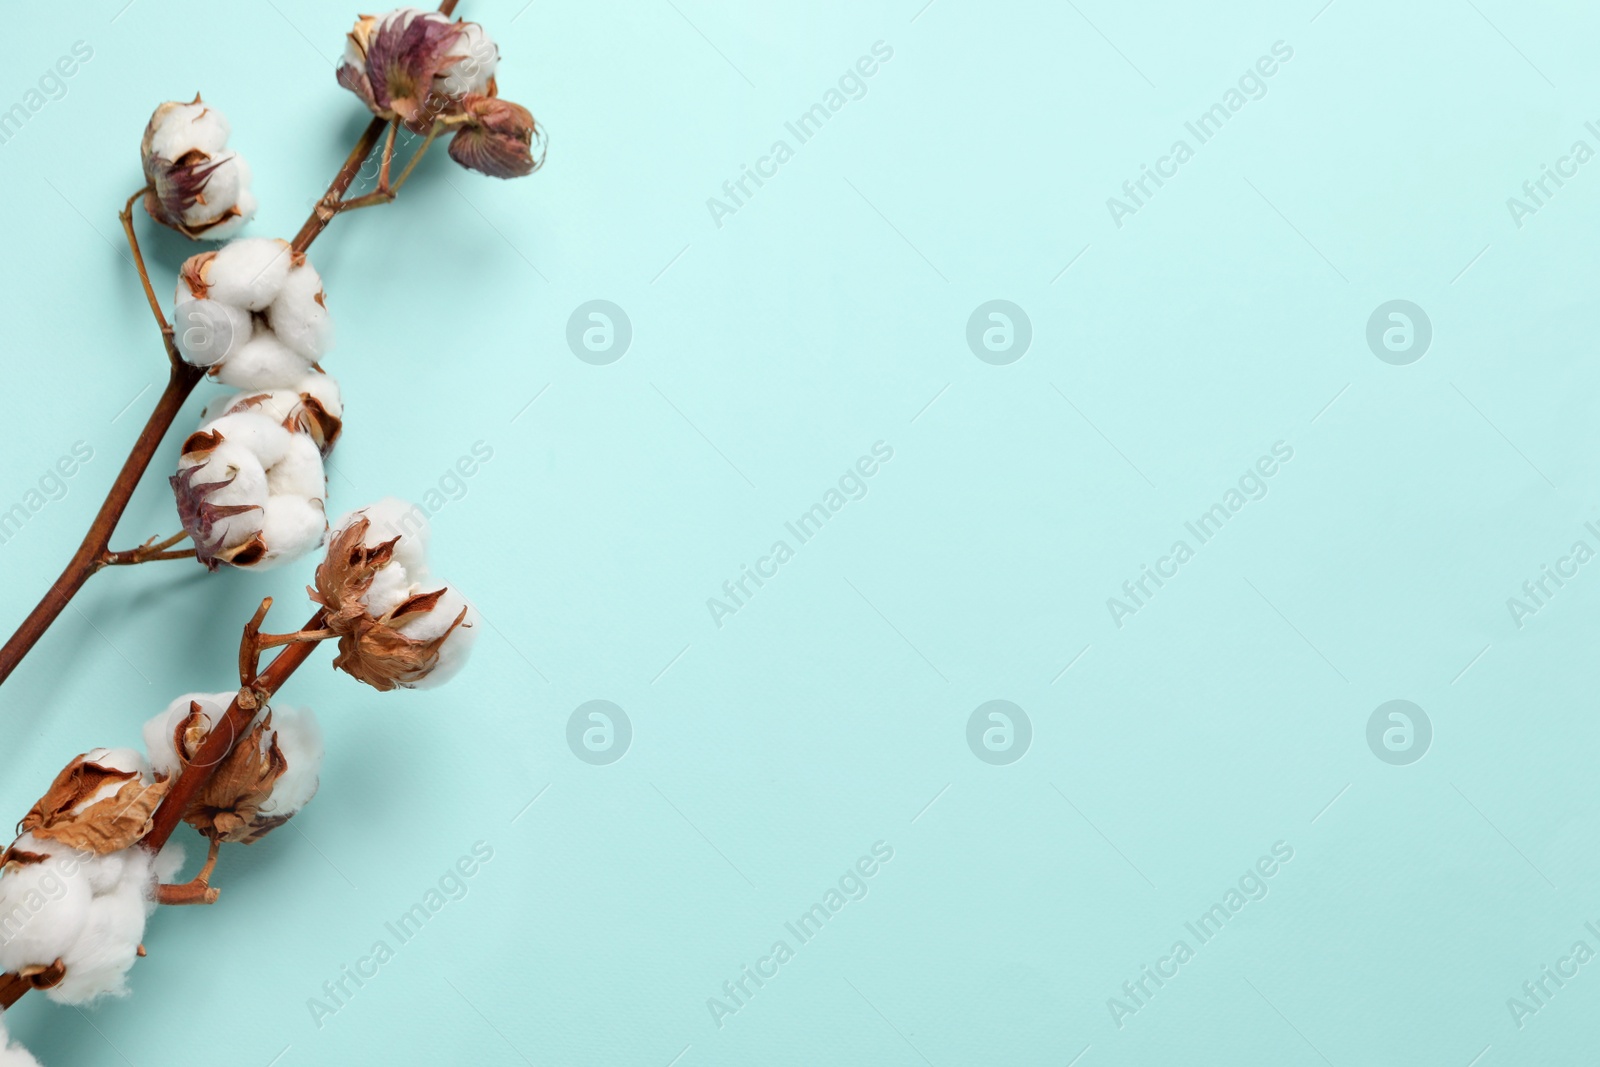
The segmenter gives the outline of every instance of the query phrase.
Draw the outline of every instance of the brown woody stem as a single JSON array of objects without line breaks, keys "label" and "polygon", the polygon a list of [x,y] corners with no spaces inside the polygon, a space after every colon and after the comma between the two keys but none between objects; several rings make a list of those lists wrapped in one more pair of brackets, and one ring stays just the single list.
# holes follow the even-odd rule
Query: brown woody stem
[{"label": "brown woody stem", "polygon": [[6,680],[91,575],[107,565],[108,543],[140,480],[170,426],[204,372],[179,360],[171,366],[167,385],[132,448],[77,551],[44,596],[0,650],[0,684]]},{"label": "brown woody stem", "polygon": [[304,253],[338,213],[341,200],[359,174],[361,168],[382,135],[387,124],[384,119],[374,118],[368,125],[336,175],[333,182],[291,244],[295,251]]}]

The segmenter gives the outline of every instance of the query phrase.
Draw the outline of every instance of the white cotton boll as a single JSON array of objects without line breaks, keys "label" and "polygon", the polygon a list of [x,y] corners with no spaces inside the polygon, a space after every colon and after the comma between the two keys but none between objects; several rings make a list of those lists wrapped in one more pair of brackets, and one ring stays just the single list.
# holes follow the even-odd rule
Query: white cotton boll
[{"label": "white cotton boll", "polygon": [[223,150],[231,134],[230,124],[221,112],[202,103],[169,105],[154,129],[149,148],[152,154],[176,162],[191,151],[199,151],[209,155],[215,155]]},{"label": "white cotton boll", "polygon": [[323,544],[326,533],[326,518],[320,502],[297,496],[285,495],[272,497],[266,503],[261,530],[262,539],[268,547],[266,555],[256,566],[262,570],[298,558]]},{"label": "white cotton boll", "polygon": [[215,379],[234,388],[248,390],[268,390],[287,387],[304,377],[310,367],[306,359],[269,331],[260,329],[212,371]]},{"label": "white cotton boll", "polygon": [[268,321],[272,330],[283,342],[310,362],[318,361],[331,349],[333,340],[332,322],[326,308],[322,280],[316,271],[307,263],[290,272],[281,291],[268,310]]},{"label": "white cotton boll", "polygon": [[[235,409],[208,423],[191,439],[195,453],[186,453],[174,484],[185,528],[196,541],[200,561],[213,569],[223,562],[242,567],[268,567],[299,557],[324,542],[326,482],[318,443],[308,434],[289,430],[285,425],[252,406],[254,396],[242,396],[232,405]],[[249,508],[236,514],[226,514],[229,506]],[[203,485],[224,482],[217,489],[205,491]]]},{"label": "white cotton boll", "polygon": [[[429,674],[408,687],[422,689],[437,687],[450,680],[465,664],[482,626],[477,611],[455,588],[446,585],[444,594],[434,608],[425,614],[407,618],[397,628],[403,635],[420,641],[433,640],[448,631],[449,636],[440,648],[437,664]],[[466,613],[460,624],[450,629],[464,609]]]},{"label": "white cotton boll", "polygon": [[462,23],[462,32],[449,55],[460,57],[447,68],[438,81],[439,88],[448,95],[459,96],[468,93],[484,94],[494,76],[498,62],[498,48],[478,23]]},{"label": "white cotton boll", "polygon": [[336,418],[341,418],[343,414],[342,394],[337,380],[331,374],[313,372],[305,377],[293,387],[296,392],[316,399],[328,413]]},{"label": "white cotton boll", "polygon": [[3,1012],[0,1012],[0,1067],[40,1067],[39,1062],[21,1044],[11,1041],[4,1022]]},{"label": "white cotton boll", "polygon": [[250,339],[254,327],[250,314],[241,308],[208,299],[195,299],[184,282],[180,281],[177,289],[173,319],[174,341],[185,361],[196,367],[210,367],[222,361]]},{"label": "white cotton boll", "polygon": [[30,966],[48,966],[74,945],[88,924],[93,892],[82,871],[84,854],[68,849],[59,854],[41,847],[44,843],[26,833],[17,843],[18,850],[50,855],[44,862],[12,866],[0,873],[0,915],[8,920],[0,923],[0,972],[15,972]]},{"label": "white cotton boll", "polygon": [[273,818],[294,815],[316,795],[324,752],[324,744],[321,729],[311,709],[279,705],[272,705],[271,720],[279,748],[287,764],[287,770],[275,783],[261,810],[262,814]]},{"label": "white cotton boll", "polygon": [[204,269],[204,279],[210,287],[210,298],[254,311],[264,311],[283,289],[293,265],[293,254],[288,243],[279,239],[243,238],[228,243],[217,251],[215,257]]},{"label": "white cotton boll", "polygon": [[146,918],[153,907],[154,856],[138,846],[125,850],[121,876],[112,888],[91,898],[87,921],[77,941],[61,957],[67,972],[60,983],[46,992],[48,997],[59,1004],[83,1004],[107,995],[120,995],[126,992],[126,976],[137,957],[137,950],[143,938]]},{"label": "white cotton boll", "polygon": [[199,703],[207,728],[214,726],[225,714],[235,695],[235,690],[216,693],[188,693],[172,701],[165,710],[148,720],[143,727],[142,736],[153,773],[171,778],[182,769],[183,764],[175,744],[176,730],[189,718],[192,703]]}]

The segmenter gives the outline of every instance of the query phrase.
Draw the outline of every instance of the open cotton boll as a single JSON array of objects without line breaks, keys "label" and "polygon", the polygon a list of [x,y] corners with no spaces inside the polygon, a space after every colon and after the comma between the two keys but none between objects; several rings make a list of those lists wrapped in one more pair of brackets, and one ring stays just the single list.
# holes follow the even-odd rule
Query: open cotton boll
[{"label": "open cotton boll", "polygon": [[0,1011],[0,1067],[40,1067],[39,1062],[21,1045],[11,1040],[4,1021],[4,1013]]},{"label": "open cotton boll", "polygon": [[283,342],[310,362],[320,360],[332,347],[333,337],[332,322],[327,310],[322,280],[316,270],[306,262],[290,271],[281,290],[268,311],[268,322],[272,330]]},{"label": "open cotton boll", "polygon": [[227,414],[208,423],[185,442],[178,472],[171,480],[178,503],[179,517],[195,542],[198,560],[213,570],[224,562],[235,566],[270,567],[318,546],[326,530],[325,512],[326,480],[317,444],[306,435],[293,432],[258,411],[244,410]]},{"label": "open cotton boll", "polygon": [[225,150],[230,131],[226,117],[197,98],[191,103],[166,102],[157,108],[147,125],[140,148],[146,188],[143,200],[147,213],[156,221],[195,239],[220,239],[237,231],[255,213],[255,198],[248,193],[252,173],[238,153]]},{"label": "open cotton boll", "polygon": [[185,731],[185,743],[197,746],[204,736],[225,714],[237,691],[225,691],[216,693],[188,693],[172,701],[165,710],[148,720],[143,727],[142,736],[153,773],[167,777],[175,776],[184,766],[177,749],[177,734],[197,709],[201,718]]},{"label": "open cotton boll", "polygon": [[425,557],[429,528],[422,510],[395,498],[388,498],[345,515],[335,527],[324,562],[318,567],[312,599],[324,607],[325,627],[339,635],[339,652],[333,666],[382,691],[398,687],[415,688],[442,684],[461,669],[477,636],[479,616],[460,592],[432,577]]}]

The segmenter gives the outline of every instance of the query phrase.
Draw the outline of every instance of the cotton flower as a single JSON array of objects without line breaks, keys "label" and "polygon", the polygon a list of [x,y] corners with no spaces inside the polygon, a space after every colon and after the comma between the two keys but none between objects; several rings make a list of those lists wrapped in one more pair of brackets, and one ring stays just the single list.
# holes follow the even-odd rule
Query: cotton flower
[{"label": "cotton flower", "polygon": [[318,445],[309,434],[294,433],[268,415],[244,409],[209,421],[183,444],[177,473],[169,479],[176,496],[180,520],[195,544],[199,561],[213,571],[225,563],[235,566],[266,568],[301,556],[322,543],[326,533],[326,478]]},{"label": "cotton flower", "polygon": [[202,423],[208,423],[224,415],[245,411],[256,411],[279,422],[288,430],[310,436],[325,459],[330,455],[342,431],[343,406],[338,383],[330,374],[312,371],[290,387],[256,392],[245,390],[222,395],[207,404],[202,413]]},{"label": "cotton flower", "polygon": [[239,153],[226,151],[231,126],[221,112],[203,103],[199,95],[191,103],[167,102],[157,107],[148,124],[141,143],[141,158],[148,189],[143,203],[151,218],[194,239],[221,239],[230,237],[255,215],[257,204],[250,190],[251,170]]},{"label": "cotton flower", "polygon": [[542,131],[529,111],[519,105],[494,97],[470,95],[462,99],[467,122],[450,141],[449,155],[463,166],[497,178],[521,177],[533,173],[543,163],[545,146]]},{"label": "cotton flower", "polygon": [[336,72],[339,83],[358,95],[374,114],[387,119],[398,120],[417,133],[425,133],[438,118],[456,110],[458,98],[468,93],[487,93],[493,88],[499,50],[478,24],[451,21],[441,13],[404,6],[381,16],[363,16],[348,35],[344,59]]},{"label": "cotton flower", "polygon": [[295,388],[332,346],[333,334],[320,276],[304,257],[282,240],[253,238],[234,241],[220,249],[191,257],[182,267],[175,295],[175,343],[185,360],[222,383],[244,390]]},{"label": "cotton flower", "polygon": [[498,64],[498,48],[478,23],[451,22],[445,15],[404,7],[381,16],[363,16],[348,36],[345,57],[337,72],[339,83],[359,96],[376,116],[401,122],[416,133],[427,133],[436,125],[457,129],[450,145],[450,156],[463,166],[505,179],[530,174],[544,162],[544,136],[528,109],[499,99],[495,74]]},{"label": "cotton flower", "polygon": [[70,762],[20,825],[20,836],[0,857],[0,953],[0,971],[52,977],[47,994],[60,1003],[77,1004],[126,991],[125,977],[137,956],[159,878],[170,876],[181,863],[181,853],[165,849],[159,858],[136,844],[150,829],[150,815],[166,792],[167,782],[156,780],[143,756],[131,749],[97,749]]},{"label": "cotton flower", "polygon": [[[308,803],[317,792],[323,749],[321,730],[311,710],[278,705],[258,711],[247,732],[220,763],[183,818],[206,836],[225,842],[253,843],[288,820]],[[192,759],[210,730],[223,719],[234,692],[186,694],[144,725],[144,739],[156,774],[175,775]]]},{"label": "cotton flower", "polygon": [[326,557],[317,570],[314,599],[327,610],[326,627],[339,635],[339,653],[333,665],[380,690],[434,687],[447,681],[464,665],[479,630],[477,612],[456,589],[431,578],[426,556],[429,529],[425,515],[417,508],[395,498],[387,498],[343,518],[332,533]]},{"label": "cotton flower", "polygon": [[0,1067],[40,1067],[38,1061],[21,1045],[10,1040],[3,1019],[3,1013],[0,1013]]}]

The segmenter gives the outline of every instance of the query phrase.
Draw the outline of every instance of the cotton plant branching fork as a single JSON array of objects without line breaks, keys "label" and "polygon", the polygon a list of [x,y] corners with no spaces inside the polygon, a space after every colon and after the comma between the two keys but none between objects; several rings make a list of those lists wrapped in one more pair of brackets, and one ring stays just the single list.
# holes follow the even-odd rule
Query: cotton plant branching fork
[{"label": "cotton plant branching fork", "polygon": [[[190,395],[205,377],[205,370],[185,362],[175,342],[175,329],[168,320],[149,277],[133,221],[133,206],[151,190],[146,185],[132,195],[119,216],[149,305],[159,327],[169,363],[168,381],[80,544],[62,572],[0,650],[0,684],[4,683],[92,575],[108,567],[195,557],[195,549],[176,549],[188,536],[184,531],[167,538],[153,537],[133,549],[113,550],[110,546],[115,530],[146,470]],[[390,181],[401,123],[396,119],[374,118],[365,128],[327,190],[292,241],[291,250],[303,255],[338,215],[348,211],[391,203],[439,134],[460,122],[447,115],[434,124],[397,177]],[[347,195],[381,140],[383,146],[375,191],[354,198]],[[444,0],[438,10],[445,16],[453,14],[459,0]]]},{"label": "cotton plant branching fork", "polygon": [[[0,852],[0,899],[14,870],[40,872],[53,862],[119,860],[148,878],[135,889],[146,905],[213,905],[220,893],[212,884],[221,844],[252,842],[281,825],[315,795],[322,742],[311,719],[309,746],[297,750],[296,800],[283,799],[277,787],[290,781],[287,733],[269,702],[323,641],[337,641],[334,667],[382,691],[440,685],[464,664],[478,629],[477,611],[454,588],[434,580],[426,563],[427,523],[414,527],[416,509],[392,498],[355,510],[328,532],[319,496],[313,544],[328,544],[310,593],[317,610],[298,630],[277,634],[262,631],[272,600],[267,597],[242,629],[236,692],[183,696],[144,727],[150,760],[131,750],[97,749],[72,761],[19,826],[18,842]],[[293,242],[275,242],[300,268],[306,251],[338,214],[392,202],[440,134],[452,132],[450,154],[460,165],[497,177],[529,175],[542,163],[542,134],[526,109],[499,99],[491,67],[472,76],[470,89],[446,89],[436,106],[434,87],[460,56],[447,50],[468,38],[492,51],[493,44],[476,24],[447,22],[458,0],[444,0],[435,16],[408,9],[359,20],[338,81],[362,98],[374,115]],[[142,198],[154,218],[194,238],[214,222],[188,229],[188,218],[158,213],[168,190],[153,178],[146,151],[146,185],[129,198],[119,217],[169,361],[169,380],[76,553],[49,591],[0,650],[0,683],[6,679],[89,578],[106,567],[195,558],[215,570],[210,520],[253,508],[184,497],[185,488],[200,494],[226,482],[193,485],[198,467],[181,467],[172,480],[185,532],[119,551],[109,544],[136,487],[184,404],[206,373],[168,319],[152,285],[134,225],[134,204]],[[0,976],[0,1013],[37,988],[73,1004],[64,982],[85,980],[66,959],[82,946],[74,939],[61,951],[23,947],[23,966]],[[171,881],[179,857],[155,858],[186,820],[210,840],[203,867],[186,882]],[[124,940],[112,982],[90,982],[85,999],[118,990],[135,957],[144,955],[142,920]],[[185,442],[184,458],[225,442],[219,427],[237,410],[231,408]],[[397,144],[402,127],[423,140],[396,175]],[[350,194],[381,143],[373,191]],[[146,132],[146,147],[166,108],[207,114],[198,97],[193,105],[165,104]],[[188,162],[188,179],[209,178],[216,167]],[[212,510],[205,523],[190,523],[196,508]],[[307,431],[325,455],[333,443]],[[249,415],[280,434],[288,427]],[[396,83],[410,85],[410,94],[390,95]],[[0,1058],[10,1052],[0,1023]]]}]

